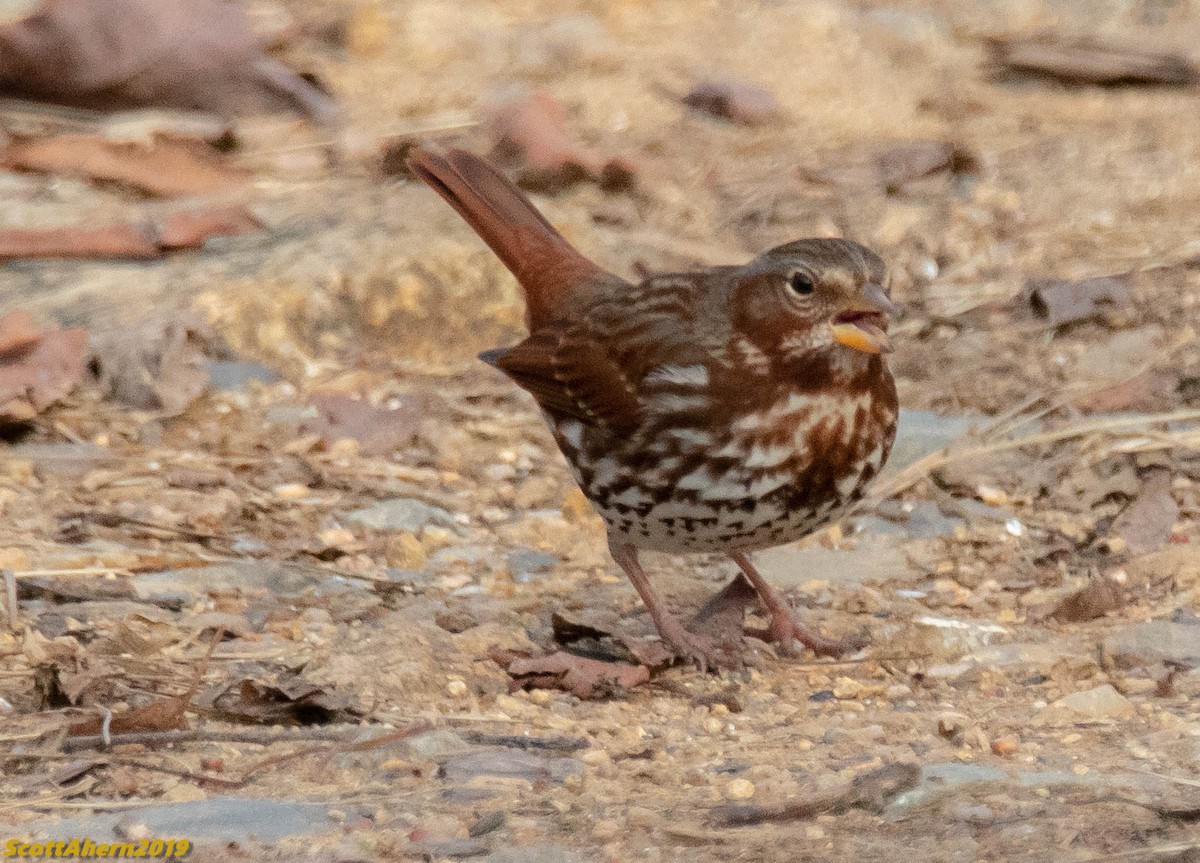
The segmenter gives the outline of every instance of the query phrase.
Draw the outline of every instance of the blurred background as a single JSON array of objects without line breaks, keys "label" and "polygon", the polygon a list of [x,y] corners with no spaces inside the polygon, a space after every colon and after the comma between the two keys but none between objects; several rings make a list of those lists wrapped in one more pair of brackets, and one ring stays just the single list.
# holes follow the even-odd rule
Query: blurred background
[{"label": "blurred background", "polygon": [[[908,2],[629,0],[262,0],[0,0],[0,569],[9,572],[8,628],[0,638],[0,710],[26,750],[6,754],[2,809],[27,833],[111,835],[120,805],[173,834],[331,859],[676,860],[891,859],[897,846],[935,859],[1194,860],[1200,693],[1200,484],[1200,6],[1190,0],[983,0]],[[584,253],[623,276],[745,261],[778,243],[812,235],[855,238],[891,264],[893,294],[903,305],[892,362],[904,410],[898,447],[866,514],[761,558],[762,569],[827,633],[870,632],[873,647],[847,663],[763,661],[725,679],[657,665],[636,649],[651,625],[605,552],[603,529],[570,480],[532,402],[473,357],[521,338],[523,309],[513,278],[446,204],[405,172],[407,149],[426,140],[488,154]],[[320,755],[253,770],[275,724],[401,727],[416,736],[363,751],[330,731]],[[661,559],[651,569],[673,606],[693,609],[733,574],[722,561]],[[195,733],[172,753],[132,747],[135,764],[96,761],[101,713],[112,709],[121,733]],[[617,689],[566,671],[519,674],[514,657],[596,656],[632,675]],[[725,805],[759,807],[738,827]]]}]

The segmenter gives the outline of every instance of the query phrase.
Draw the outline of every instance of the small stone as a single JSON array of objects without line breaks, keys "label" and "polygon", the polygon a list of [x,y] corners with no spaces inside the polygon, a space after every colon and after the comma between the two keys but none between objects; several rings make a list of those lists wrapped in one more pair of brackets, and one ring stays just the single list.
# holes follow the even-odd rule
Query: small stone
[{"label": "small stone", "polygon": [[597,766],[609,763],[611,761],[611,757],[607,751],[602,749],[592,749],[580,756],[580,760],[585,764],[589,766]]},{"label": "small stone", "polygon": [[449,681],[446,686],[446,693],[452,697],[460,697],[466,695],[468,690],[467,684],[461,680],[455,679]]},{"label": "small stone", "polygon": [[550,758],[533,753],[511,750],[483,749],[452,756],[442,762],[442,773],[446,781],[453,783],[466,783],[477,777],[487,777],[561,783],[569,776],[582,771],[584,766],[575,758]]},{"label": "small stone", "polygon": [[434,730],[415,735],[406,739],[403,747],[410,756],[417,759],[430,760],[453,754],[464,752],[471,748],[465,740],[455,733],[444,730]]},{"label": "small stone", "polygon": [[1111,684],[1104,684],[1095,688],[1072,693],[1049,705],[1042,713],[1042,718],[1048,721],[1076,721],[1080,719],[1112,719],[1132,717],[1136,712],[1133,704],[1116,690]]},{"label": "small stone", "polygon": [[31,561],[27,552],[22,549],[14,547],[0,548],[0,569],[9,569],[19,571],[31,569]]},{"label": "small stone", "polygon": [[810,824],[805,826],[805,838],[811,841],[815,841],[827,838],[827,832],[820,825]]},{"label": "small stone", "polygon": [[318,533],[318,539],[326,548],[345,548],[356,543],[356,537],[352,532],[344,528],[332,528]]},{"label": "small stone", "polygon": [[557,556],[525,547],[518,547],[509,554],[507,563],[515,581],[522,583],[529,581],[532,576],[551,570],[560,560]]},{"label": "small stone", "polygon": [[274,494],[281,499],[290,500],[296,500],[305,498],[310,494],[310,490],[306,485],[298,483],[289,483],[276,486],[273,490]]},{"label": "small stone", "polygon": [[611,841],[619,836],[621,832],[620,824],[613,820],[604,819],[596,821],[593,825],[592,830],[593,838],[601,842]]},{"label": "small stone", "polygon": [[575,523],[581,522],[594,514],[594,510],[582,491],[577,488],[572,488],[564,495],[560,509],[564,518],[569,521]]},{"label": "small stone", "polygon": [[636,827],[653,827],[659,820],[657,814],[652,810],[645,807],[635,806],[631,806],[627,812],[627,818],[630,825]]},{"label": "small stone", "polygon": [[378,530],[393,530],[416,531],[431,525],[451,526],[455,523],[453,515],[445,510],[412,498],[396,498],[378,502],[370,506],[352,511],[346,515],[346,519],[367,528]]},{"label": "small stone", "polygon": [[1152,666],[1167,663],[1189,667],[1200,667],[1200,626],[1163,620],[1156,620],[1133,625],[1115,633],[1104,640],[1102,649],[1105,657],[1118,667],[1129,668]]},{"label": "small stone", "polygon": [[756,789],[754,784],[748,780],[739,778],[730,781],[726,786],[724,790],[725,795],[728,799],[735,800],[744,800],[752,798],[754,796]]},{"label": "small stone", "polygon": [[947,739],[952,739],[960,737],[970,724],[969,718],[960,713],[947,712],[940,715],[937,720],[937,729],[940,736]]},{"label": "small stone", "polygon": [[1017,751],[1019,744],[1019,740],[1013,736],[1003,736],[992,741],[991,745],[991,749],[994,754],[1001,757],[1010,757]]},{"label": "small stone", "polygon": [[385,557],[389,567],[402,570],[420,570],[427,562],[427,554],[420,539],[414,534],[410,532],[402,532],[389,536],[385,550]]},{"label": "small stone", "polygon": [[834,697],[840,700],[856,699],[862,697],[865,686],[850,677],[840,677],[835,682],[832,689]]}]

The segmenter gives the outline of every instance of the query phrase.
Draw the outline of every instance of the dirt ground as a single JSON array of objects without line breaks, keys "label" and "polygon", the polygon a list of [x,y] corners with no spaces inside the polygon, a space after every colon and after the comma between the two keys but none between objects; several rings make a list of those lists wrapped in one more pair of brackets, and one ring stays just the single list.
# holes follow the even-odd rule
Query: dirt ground
[{"label": "dirt ground", "polygon": [[[347,111],[346,156],[331,161],[319,133],[291,121],[247,120],[235,159],[255,172],[247,201],[269,229],[152,263],[18,261],[0,266],[0,306],[103,334],[186,322],[213,385],[176,415],[120,406],[92,383],[0,443],[0,568],[14,571],[19,601],[0,634],[0,838],[190,838],[197,859],[588,861],[994,860],[1200,861],[1200,344],[1200,91],[1194,86],[1091,86],[1007,73],[993,62],[985,37],[1051,30],[1200,55],[1200,8],[1189,2],[787,2],[297,2],[266,8],[298,25],[284,55],[324,79]],[[472,123],[516,87],[542,87],[565,107],[567,128],[597,151],[635,165],[636,188],[609,193],[588,182],[535,200],[584,252],[622,274],[746,260],[778,242],[806,236],[851,236],[878,251],[893,268],[893,295],[905,305],[892,356],[905,416],[894,461],[869,508],[841,526],[761,556],[763,570],[824,633],[869,635],[871,645],[846,660],[782,660],[751,639],[748,669],[716,675],[656,666],[648,682],[587,698],[555,688],[520,688],[499,661],[566,651],[628,661],[622,640],[653,633],[647,614],[605,550],[603,527],[573,485],[532,402],[473,356],[519,338],[522,312],[514,281],[430,190],[385,169],[378,148],[423,131],[483,151],[488,133]],[[162,207],[110,187],[32,174],[0,173],[0,228],[105,218]],[[704,78],[752,82],[776,94],[783,116],[763,126],[738,126],[685,107],[679,98]],[[1116,276],[1124,298],[1056,326],[1030,299],[1029,282]],[[684,615],[734,575],[729,561],[649,556],[650,573]],[[373,406],[359,421],[322,418],[342,395]],[[949,154],[927,173],[890,169],[928,152]],[[106,747],[101,724],[147,738]]]}]

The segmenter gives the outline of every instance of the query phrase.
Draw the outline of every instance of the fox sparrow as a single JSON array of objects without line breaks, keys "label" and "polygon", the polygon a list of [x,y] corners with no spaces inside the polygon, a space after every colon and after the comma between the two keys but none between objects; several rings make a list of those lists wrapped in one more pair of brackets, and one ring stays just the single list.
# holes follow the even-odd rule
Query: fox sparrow
[{"label": "fox sparrow", "polygon": [[837,654],[841,645],[802,628],[779,593],[757,572],[746,553],[798,539],[834,519],[858,498],[889,456],[898,413],[896,387],[882,355],[890,350],[886,316],[897,311],[884,288],[885,264],[858,243],[837,239],[803,239],[773,248],[747,264],[650,277],[635,285],[604,270],[573,248],[515,186],[485,161],[467,152],[419,149],[409,159],[410,168],[457,211],[512,271],[524,290],[530,336],[519,344],[481,355],[535,397],[577,482],[607,524],[610,552],[637,589],[662,637],[680,656],[704,666],[721,664],[723,653],[711,638],[689,630],[665,607],[638,561],[639,549],[673,552],[724,552],[738,564],[770,615],[769,635],[788,656],[797,641],[820,653]]}]

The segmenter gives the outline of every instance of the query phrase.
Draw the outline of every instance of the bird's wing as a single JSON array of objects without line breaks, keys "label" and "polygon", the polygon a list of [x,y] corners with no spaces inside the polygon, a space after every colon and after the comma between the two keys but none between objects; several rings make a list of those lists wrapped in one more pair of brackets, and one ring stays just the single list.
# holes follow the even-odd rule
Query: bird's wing
[{"label": "bird's wing", "polygon": [[576,323],[564,322],[545,327],[514,347],[482,355],[535,397],[541,407],[552,414],[574,418],[590,425],[599,425],[619,434],[631,434],[656,407],[655,397],[664,387],[700,384],[704,348],[696,341],[689,320],[693,311],[685,302],[648,302],[644,294],[638,301],[614,300],[592,309],[584,320]]}]

